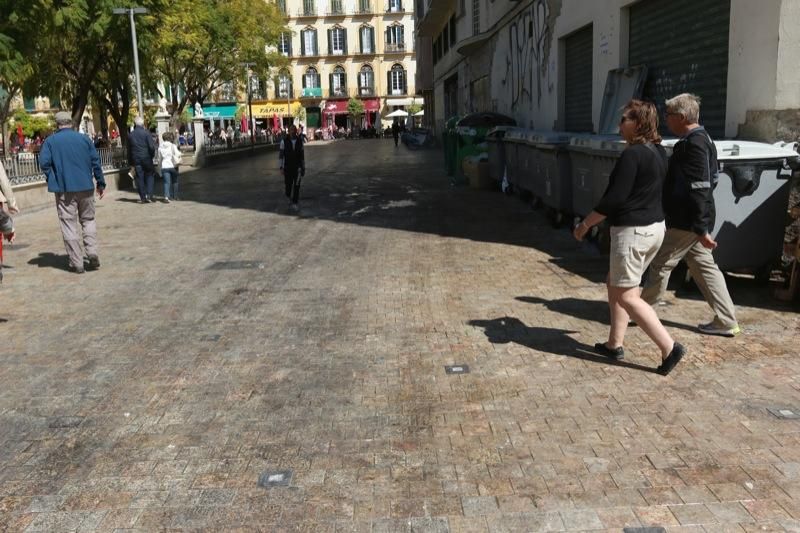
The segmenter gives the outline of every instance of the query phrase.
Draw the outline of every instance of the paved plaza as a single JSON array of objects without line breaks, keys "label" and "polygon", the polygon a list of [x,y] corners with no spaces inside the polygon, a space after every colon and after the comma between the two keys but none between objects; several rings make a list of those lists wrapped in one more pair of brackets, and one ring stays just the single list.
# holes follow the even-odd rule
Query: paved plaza
[{"label": "paved plaza", "polygon": [[[800,314],[770,298],[768,289],[744,277],[730,280],[744,335],[734,339],[701,336],[693,327],[711,318],[706,304],[693,294],[680,295],[658,310],[672,334],[690,350],[687,357],[668,378],[655,374],[658,352],[638,329],[628,333],[625,361],[615,363],[592,354],[591,346],[608,334],[604,280],[607,260],[592,245],[576,243],[566,229],[553,230],[542,212],[502,193],[449,186],[440,152],[410,152],[386,139],[309,144],[300,213],[288,209],[274,152],[183,174],[180,203],[138,205],[132,192],[115,193],[98,203],[101,270],[80,275],[69,274],[54,207],[17,218],[18,244],[6,248],[6,275],[0,298],[0,531],[137,531],[182,530],[424,532],[621,530],[662,525],[668,531],[726,532],[800,530]],[[469,373],[447,373],[446,366],[460,367]]]}]

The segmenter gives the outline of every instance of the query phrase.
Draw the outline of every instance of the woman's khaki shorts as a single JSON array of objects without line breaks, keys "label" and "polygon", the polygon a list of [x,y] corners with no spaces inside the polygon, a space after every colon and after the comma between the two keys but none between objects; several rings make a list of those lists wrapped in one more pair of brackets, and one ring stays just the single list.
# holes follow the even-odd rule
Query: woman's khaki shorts
[{"label": "woman's khaki shorts", "polygon": [[610,261],[609,286],[626,288],[639,286],[643,275],[645,271],[657,253],[663,241],[665,233],[665,225],[663,221],[646,226],[613,226],[610,230]]}]

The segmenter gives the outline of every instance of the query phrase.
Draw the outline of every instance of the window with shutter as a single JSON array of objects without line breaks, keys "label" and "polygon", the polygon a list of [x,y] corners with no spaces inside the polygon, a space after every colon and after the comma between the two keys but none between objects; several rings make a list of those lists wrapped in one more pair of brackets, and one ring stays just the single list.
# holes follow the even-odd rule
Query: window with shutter
[{"label": "window with shutter", "polygon": [[360,96],[372,96],[375,94],[374,89],[374,72],[371,66],[365,64],[361,69],[359,75],[359,92]]},{"label": "window with shutter", "polygon": [[301,32],[301,37],[303,49],[302,55],[307,56],[314,56],[318,55],[317,48],[317,33],[315,29],[307,29]]},{"label": "window with shutter", "polygon": [[335,27],[329,31],[329,53],[332,55],[346,55],[346,30],[340,27]]},{"label": "window with shutter", "polygon": [[405,69],[400,64],[395,64],[389,72],[389,94],[394,95],[401,95],[406,94],[407,90]]}]

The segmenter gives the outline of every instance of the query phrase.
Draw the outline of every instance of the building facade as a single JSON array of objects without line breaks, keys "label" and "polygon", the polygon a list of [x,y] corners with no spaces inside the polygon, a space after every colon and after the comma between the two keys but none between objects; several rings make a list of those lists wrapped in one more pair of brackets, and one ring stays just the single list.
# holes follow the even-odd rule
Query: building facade
[{"label": "building facade", "polygon": [[[414,16],[412,0],[276,0],[286,17],[288,30],[282,37],[277,50],[289,60],[289,66],[273,73],[273,78],[259,85],[253,113],[257,119],[278,118],[296,120],[300,106],[304,111],[304,123],[311,129],[335,125],[339,127],[386,127],[381,118],[397,109],[404,109],[415,103],[422,104],[422,99],[415,96],[416,60],[414,46]],[[362,100],[366,114],[354,125],[347,109],[350,97]]]},{"label": "building facade", "polygon": [[415,0],[418,60],[417,90],[428,98],[428,124],[440,131],[445,120],[454,115],[487,110],[511,115],[521,126],[583,132],[597,132],[609,70],[643,65],[647,71],[643,96],[662,106],[666,98],[682,92],[693,92],[702,97],[702,121],[716,137],[742,137],[765,140],[800,136],[800,72],[793,63],[800,50],[800,26],[793,23],[800,17],[800,1],[787,0],[525,0]]}]

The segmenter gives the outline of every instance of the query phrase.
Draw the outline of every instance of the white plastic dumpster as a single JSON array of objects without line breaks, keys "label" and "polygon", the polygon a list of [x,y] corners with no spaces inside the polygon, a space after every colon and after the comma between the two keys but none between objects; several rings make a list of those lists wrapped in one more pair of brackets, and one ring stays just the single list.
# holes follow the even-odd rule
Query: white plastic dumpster
[{"label": "white plastic dumpster", "polygon": [[[788,206],[792,169],[800,167],[800,158],[793,143],[773,145],[747,141],[723,140],[714,142],[721,168],[718,183],[714,191],[716,221],[712,236],[719,244],[713,253],[719,267],[727,271],[747,271],[762,277],[768,276],[772,264],[782,253],[786,214]],[[668,139],[663,143],[670,153],[677,139]]]}]

